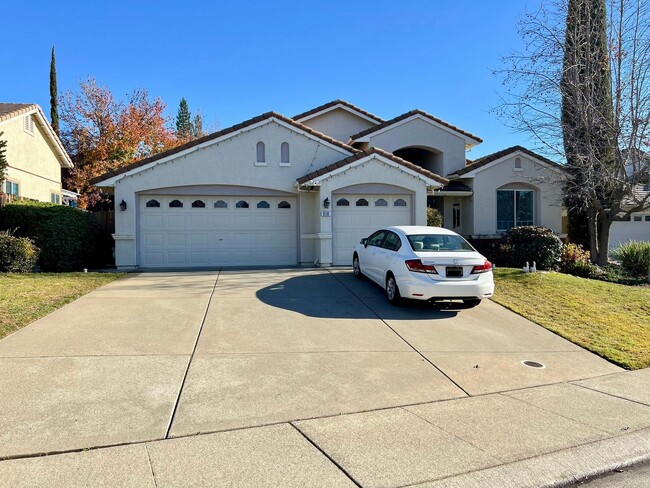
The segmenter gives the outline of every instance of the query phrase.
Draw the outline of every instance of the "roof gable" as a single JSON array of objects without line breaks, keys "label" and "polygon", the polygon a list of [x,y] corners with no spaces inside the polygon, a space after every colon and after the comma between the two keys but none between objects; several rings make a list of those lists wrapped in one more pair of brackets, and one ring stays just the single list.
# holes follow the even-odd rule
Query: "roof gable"
[{"label": "roof gable", "polygon": [[357,142],[368,142],[368,137],[372,134],[376,134],[407,122],[412,119],[419,118],[434,124],[439,127],[460,135],[468,142],[472,142],[476,145],[484,141],[481,138],[460,128],[419,109],[415,109],[398,116],[382,123],[351,136],[351,139]]},{"label": "roof gable", "polygon": [[306,175],[297,179],[297,183],[301,185],[309,182],[321,177],[327,177],[338,172],[336,171],[351,165],[360,163],[362,160],[379,157],[392,162],[407,169],[411,172],[419,175],[425,179],[432,180],[441,186],[450,182],[447,179],[410,162],[398,157],[391,153],[378,148],[373,147],[341,160],[337,162],[309,173]]},{"label": "roof gable", "polygon": [[358,117],[373,123],[374,124],[383,123],[384,119],[364,110],[359,107],[341,99],[337,99],[300,114],[293,117],[294,120],[304,123],[306,121],[319,116],[325,113],[338,109],[346,111]]},{"label": "roof gable", "polygon": [[62,168],[71,168],[74,166],[62,142],[54,131],[39,105],[35,104],[0,103],[0,125],[20,116],[34,114],[37,121],[43,128],[46,137],[52,145]]},{"label": "roof gable", "polygon": [[107,187],[113,183],[112,179],[118,176],[138,172],[173,158],[182,156],[201,148],[207,147],[218,142],[235,136],[242,132],[246,131],[273,121],[285,126],[305,136],[330,146],[343,154],[353,154],[359,151],[355,148],[282,115],[275,112],[267,112],[230,127],[160,153],[108,172],[91,180],[91,184],[98,184],[103,182]]},{"label": "roof gable", "polygon": [[528,156],[536,161],[557,171],[563,171],[563,167],[559,164],[522,146],[512,146],[512,147],[493,153],[477,159],[473,161],[467,160],[467,164],[464,168],[449,175],[450,176],[466,176],[469,174],[494,163],[500,162],[502,160],[506,157],[510,157],[516,153],[520,153]]}]

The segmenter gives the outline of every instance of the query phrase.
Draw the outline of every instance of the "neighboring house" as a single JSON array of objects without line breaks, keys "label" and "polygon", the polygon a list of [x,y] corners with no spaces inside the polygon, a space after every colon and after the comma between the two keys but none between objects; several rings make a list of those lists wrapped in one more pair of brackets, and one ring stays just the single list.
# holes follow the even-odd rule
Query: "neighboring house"
[{"label": "neighboring house", "polygon": [[559,165],[519,146],[470,162],[466,160],[466,152],[483,141],[477,136],[417,109],[387,121],[340,99],[291,118],[270,112],[96,178],[93,183],[114,192],[116,211],[115,255],[117,267],[187,267],[245,265],[350,265],[353,245],[379,227],[390,225],[426,225],[426,205],[438,207],[445,217],[445,226],[468,236],[494,237],[511,226],[532,224],[548,226],[558,233],[562,232],[562,212],[558,187]]},{"label": "neighboring house", "polygon": [[58,204],[62,202],[61,168],[72,168],[73,165],[62,144],[47,120],[41,108],[35,104],[0,103],[0,132],[5,133],[0,137],[7,142],[6,155],[8,166],[2,190],[9,195],[9,199],[22,198]]},{"label": "neighboring house", "polygon": [[[610,231],[610,250],[614,249],[620,245],[630,241],[641,241],[650,242],[650,206],[643,210],[632,213],[627,221],[619,221],[612,224]],[[650,183],[639,184],[634,187],[634,201],[639,202],[646,201],[650,203]]]}]

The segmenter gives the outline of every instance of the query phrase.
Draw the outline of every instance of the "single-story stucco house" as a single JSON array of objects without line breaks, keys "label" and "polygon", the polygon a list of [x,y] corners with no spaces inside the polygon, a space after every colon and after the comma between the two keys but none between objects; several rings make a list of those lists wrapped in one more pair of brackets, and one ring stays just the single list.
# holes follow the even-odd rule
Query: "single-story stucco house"
[{"label": "single-story stucco house", "polygon": [[7,195],[9,200],[20,198],[62,204],[63,193],[61,181],[61,168],[72,168],[73,164],[64,147],[38,104],[0,103],[0,137],[7,142],[5,155],[8,163],[2,190]]},{"label": "single-story stucco house", "polygon": [[561,191],[557,182],[562,172],[557,164],[519,145],[470,162],[467,152],[483,141],[480,137],[417,109],[387,121],[343,100],[336,100],[290,118],[272,111],[94,179],[95,185],[114,192],[116,210],[115,253],[118,268],[156,268],[265,265],[350,265],[354,244],[382,225],[426,225],[427,205],[440,209],[447,227],[469,237],[493,237],[513,226],[536,224],[562,232]]}]

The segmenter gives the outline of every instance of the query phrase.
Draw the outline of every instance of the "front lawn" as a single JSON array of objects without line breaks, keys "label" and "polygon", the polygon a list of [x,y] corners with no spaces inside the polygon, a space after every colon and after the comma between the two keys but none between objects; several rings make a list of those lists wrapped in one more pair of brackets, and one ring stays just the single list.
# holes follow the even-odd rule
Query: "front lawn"
[{"label": "front lawn", "polygon": [[120,273],[71,273],[13,274],[0,273],[0,339],[5,336],[40,318],[87,293],[122,276]]},{"label": "front lawn", "polygon": [[650,366],[650,287],[628,286],[576,277],[554,272],[523,273],[520,269],[495,269],[496,290],[492,300],[498,303],[587,349],[627,369],[638,369]]}]

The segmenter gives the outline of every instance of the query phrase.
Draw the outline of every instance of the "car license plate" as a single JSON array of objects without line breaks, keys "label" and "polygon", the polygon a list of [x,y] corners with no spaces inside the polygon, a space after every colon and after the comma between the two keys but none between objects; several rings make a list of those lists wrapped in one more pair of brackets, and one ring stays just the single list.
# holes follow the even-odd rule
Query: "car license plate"
[{"label": "car license plate", "polygon": [[449,277],[462,277],[463,275],[463,270],[462,266],[450,266],[446,267],[446,276]]}]

